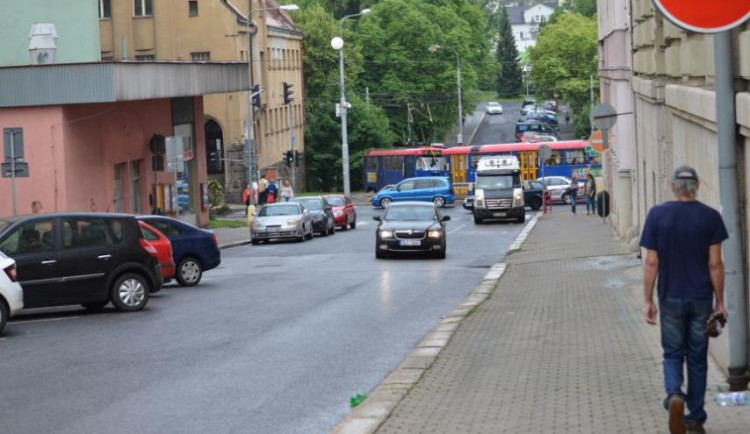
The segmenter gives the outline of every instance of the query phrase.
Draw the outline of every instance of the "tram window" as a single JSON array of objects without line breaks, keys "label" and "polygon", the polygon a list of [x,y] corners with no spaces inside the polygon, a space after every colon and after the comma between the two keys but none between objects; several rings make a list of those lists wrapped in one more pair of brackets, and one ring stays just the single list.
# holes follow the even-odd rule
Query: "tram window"
[{"label": "tram window", "polygon": [[417,157],[416,168],[418,170],[432,170],[430,171],[446,170],[446,163],[445,159],[438,156],[430,156],[426,157]]},{"label": "tram window", "polygon": [[561,151],[552,151],[552,152],[549,158],[545,161],[545,165],[560,165],[562,162],[562,155]]},{"label": "tram window", "polygon": [[585,152],[582,150],[578,151],[568,150],[565,157],[566,164],[584,164],[585,160]]},{"label": "tram window", "polygon": [[379,161],[378,157],[367,157],[366,160],[366,167],[367,167],[369,171],[377,172],[378,171]]},{"label": "tram window", "polygon": [[403,157],[397,156],[388,156],[384,158],[384,166],[386,170],[401,170],[403,166]]}]

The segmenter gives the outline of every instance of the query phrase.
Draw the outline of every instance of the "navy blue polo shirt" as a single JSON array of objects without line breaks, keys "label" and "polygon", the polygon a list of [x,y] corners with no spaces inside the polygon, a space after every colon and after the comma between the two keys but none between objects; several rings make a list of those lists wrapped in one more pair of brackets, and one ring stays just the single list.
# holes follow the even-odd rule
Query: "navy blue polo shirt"
[{"label": "navy blue polo shirt", "polygon": [[653,207],[647,216],[640,242],[642,247],[657,252],[659,261],[658,274],[658,287],[659,299],[663,301],[666,297],[677,298],[711,299],[713,295],[708,266],[709,254],[709,246],[720,243],[729,237],[720,214],[714,209],[698,201],[693,201],[672,201]]}]

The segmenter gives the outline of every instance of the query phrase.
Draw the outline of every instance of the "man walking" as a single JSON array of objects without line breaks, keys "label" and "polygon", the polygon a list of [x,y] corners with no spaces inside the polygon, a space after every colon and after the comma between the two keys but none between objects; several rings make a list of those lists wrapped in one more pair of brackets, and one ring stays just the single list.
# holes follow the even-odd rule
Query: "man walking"
[{"label": "man walking", "polygon": [[[708,417],[703,407],[706,390],[708,339],[704,332],[707,320],[714,310],[728,317],[724,302],[724,271],[721,253],[721,244],[728,236],[720,213],[695,199],[700,184],[696,171],[688,166],[680,166],[673,174],[671,185],[676,200],[653,207],[648,214],[641,239],[641,246],[645,248],[644,279],[645,302],[643,313],[647,324],[656,324],[658,311],[661,324],[661,337],[663,352],[663,370],[666,394],[664,406],[669,412],[670,433],[705,432],[703,425]],[[687,361],[687,394],[683,393],[683,365]],[[658,310],[653,300],[654,284],[658,274]],[[688,409],[687,417],[684,412],[686,404]]]}]

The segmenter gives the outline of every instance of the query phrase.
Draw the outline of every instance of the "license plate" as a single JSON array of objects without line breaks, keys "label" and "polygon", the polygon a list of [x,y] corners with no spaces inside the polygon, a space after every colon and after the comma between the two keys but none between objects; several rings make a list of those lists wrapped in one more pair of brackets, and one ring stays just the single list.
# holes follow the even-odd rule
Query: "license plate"
[{"label": "license plate", "polygon": [[421,241],[419,240],[400,240],[400,246],[419,246],[421,245]]},{"label": "license plate", "polygon": [[267,229],[269,230],[267,231],[272,232],[280,232],[280,228],[278,227],[271,227]]},{"label": "license plate", "polygon": [[493,215],[493,217],[504,217],[508,214],[505,212],[494,212]]}]

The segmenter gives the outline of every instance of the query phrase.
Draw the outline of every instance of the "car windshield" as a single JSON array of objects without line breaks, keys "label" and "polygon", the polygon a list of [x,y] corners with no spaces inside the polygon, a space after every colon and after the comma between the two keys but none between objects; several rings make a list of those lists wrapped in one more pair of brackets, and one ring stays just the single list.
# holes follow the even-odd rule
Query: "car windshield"
[{"label": "car windshield", "polygon": [[489,105],[487,106],[491,106],[491,107],[495,106],[499,106],[500,104],[496,102],[491,102],[487,104]]},{"label": "car windshield", "polygon": [[305,200],[304,199],[296,201],[304,205],[307,209],[312,210],[322,210],[322,205],[320,200],[316,199],[309,199]]},{"label": "car windshield", "polygon": [[435,220],[435,212],[433,208],[424,206],[395,206],[389,208],[386,212],[384,219],[388,221],[400,220],[413,221],[420,221]]},{"label": "car windshield", "polygon": [[477,176],[476,181],[476,189],[502,189],[520,186],[519,176],[517,175],[506,174],[508,175],[499,175]]},{"label": "car windshield", "polygon": [[261,216],[281,216],[296,215],[300,214],[299,209],[296,205],[278,205],[276,206],[269,206],[263,207],[260,211],[258,215]]},{"label": "car windshield", "polygon": [[395,186],[394,184],[390,184],[385,186],[378,192],[391,191]]},{"label": "car windshield", "polygon": [[329,203],[333,206],[345,206],[344,200],[342,197],[332,196],[326,198]]}]

